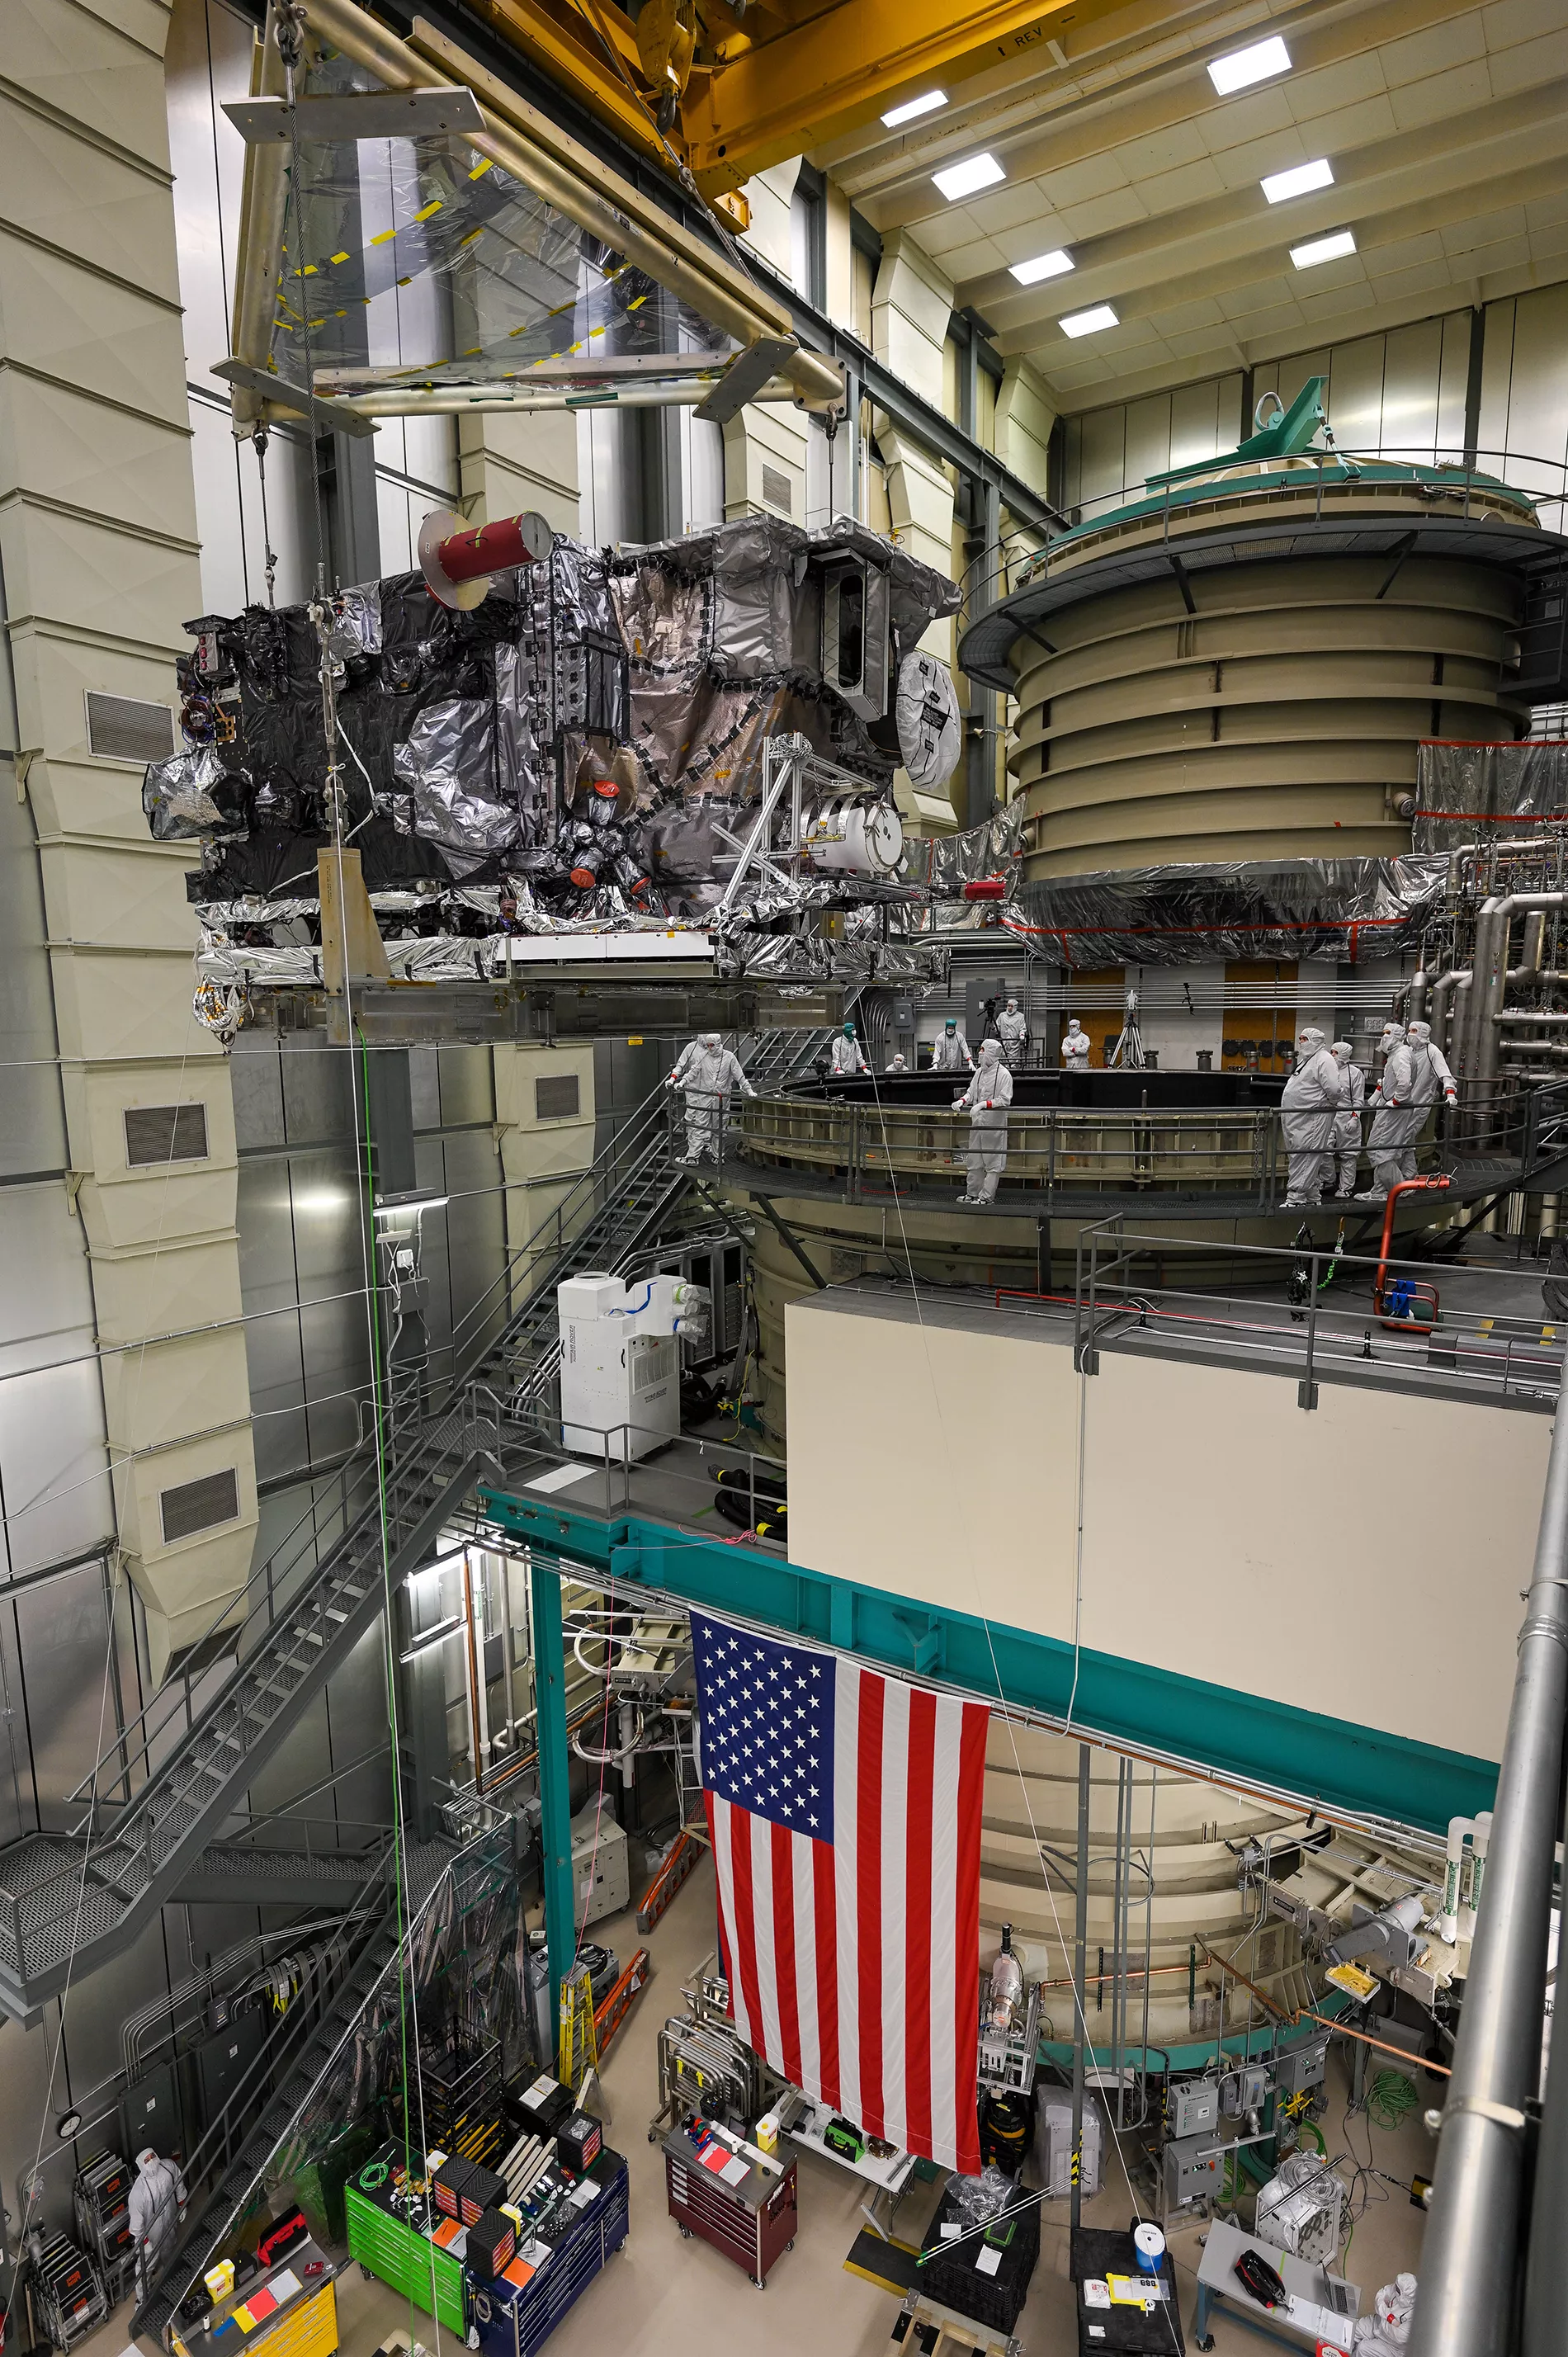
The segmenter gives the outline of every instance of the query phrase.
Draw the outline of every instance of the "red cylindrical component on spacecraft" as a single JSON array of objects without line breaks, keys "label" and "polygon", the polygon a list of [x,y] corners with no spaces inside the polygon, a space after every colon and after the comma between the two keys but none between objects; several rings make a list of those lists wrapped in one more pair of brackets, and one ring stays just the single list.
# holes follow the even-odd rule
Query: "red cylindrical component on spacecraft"
[{"label": "red cylindrical component on spacecraft", "polygon": [[962,898],[969,902],[999,901],[1005,898],[1006,888],[1004,878],[997,875],[966,881],[962,888]]},{"label": "red cylindrical component on spacecraft", "polygon": [[545,518],[532,511],[475,527],[465,528],[459,516],[436,509],[424,518],[418,536],[418,558],[429,592],[447,607],[468,610],[482,601],[495,573],[542,562],[551,552],[554,536]]},{"label": "red cylindrical component on spacecraft", "polygon": [[440,543],[435,554],[446,577],[455,583],[534,563],[548,554],[551,543],[547,525],[542,542],[538,529],[543,520],[532,511],[489,522],[479,527],[453,534]]}]

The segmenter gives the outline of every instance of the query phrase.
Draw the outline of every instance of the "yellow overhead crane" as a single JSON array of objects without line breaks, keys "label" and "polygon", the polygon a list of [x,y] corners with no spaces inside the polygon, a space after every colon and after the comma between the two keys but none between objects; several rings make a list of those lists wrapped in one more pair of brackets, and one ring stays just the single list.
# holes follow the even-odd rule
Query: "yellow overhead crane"
[{"label": "yellow overhead crane", "polygon": [[705,198],[719,202],[757,172],[871,121],[906,92],[940,78],[951,85],[1015,56],[1025,59],[1123,0],[1064,0],[1042,9],[1037,0],[646,0],[635,20],[614,0],[472,0],[478,14],[551,79],[640,148],[669,165],[672,154],[688,167]]}]

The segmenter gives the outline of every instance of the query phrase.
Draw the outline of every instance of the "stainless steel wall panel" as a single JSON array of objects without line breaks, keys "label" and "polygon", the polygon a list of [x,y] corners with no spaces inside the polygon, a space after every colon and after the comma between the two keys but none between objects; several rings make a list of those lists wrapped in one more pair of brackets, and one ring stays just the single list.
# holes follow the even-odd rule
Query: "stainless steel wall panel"
[{"label": "stainless steel wall panel", "polygon": [[290,1143],[315,1144],[339,1138],[351,1142],[355,1136],[355,1093],[357,1087],[357,1067],[348,1049],[285,1041],[281,1059],[286,1136]]},{"label": "stainless steel wall panel", "polygon": [[108,1620],[102,1568],[96,1563],[20,1593],[15,1599],[21,1647],[24,1704],[41,1823],[56,1829],[74,1824],[81,1814],[81,1803],[69,1804],[66,1797],[87,1776],[116,1733],[113,1682],[108,1661]]},{"label": "stainless steel wall panel", "polygon": [[408,1051],[412,1115],[416,1130],[433,1130],[440,1127],[442,1123],[439,1051],[435,1047],[415,1047]]},{"label": "stainless steel wall panel", "polygon": [[0,1384],[0,1497],[4,1498],[5,1546],[10,1576],[67,1558],[113,1534],[116,1526],[103,1427],[102,1393],[96,1362],[78,1361]]},{"label": "stainless steel wall panel", "polygon": [[[440,1119],[445,1126],[494,1120],[494,1095],[490,1052],[481,1048],[460,1046],[438,1049]],[[423,1125],[416,1113],[416,1125]]]},{"label": "stainless steel wall panel", "polygon": [[242,1155],[248,1149],[283,1146],[285,1138],[281,1059],[277,1040],[268,1034],[242,1032],[234,1044],[230,1060],[237,1146]]}]

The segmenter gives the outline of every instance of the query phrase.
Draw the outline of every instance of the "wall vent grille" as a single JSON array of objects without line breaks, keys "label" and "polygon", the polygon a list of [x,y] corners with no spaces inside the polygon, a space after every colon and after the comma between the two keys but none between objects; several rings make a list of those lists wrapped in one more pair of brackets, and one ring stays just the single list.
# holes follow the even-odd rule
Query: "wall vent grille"
[{"label": "wall vent grille", "polygon": [[168,759],[175,751],[174,715],[170,705],[87,690],[85,698],[89,752],[95,758],[145,763]]},{"label": "wall vent grille", "polygon": [[205,1103],[199,1101],[175,1105],[126,1108],[124,1117],[127,1164],[134,1168],[204,1159],[209,1155]]},{"label": "wall vent grille", "polygon": [[167,1544],[237,1519],[240,1513],[237,1470],[231,1468],[160,1492],[160,1507],[164,1544]]},{"label": "wall vent grille", "polygon": [[779,510],[786,514],[792,513],[792,487],[790,478],[782,471],[764,463],[761,471],[761,489],[764,502]]},{"label": "wall vent grille", "polygon": [[579,1077],[576,1072],[563,1075],[535,1078],[535,1118],[540,1121],[575,1118],[580,1111]]}]

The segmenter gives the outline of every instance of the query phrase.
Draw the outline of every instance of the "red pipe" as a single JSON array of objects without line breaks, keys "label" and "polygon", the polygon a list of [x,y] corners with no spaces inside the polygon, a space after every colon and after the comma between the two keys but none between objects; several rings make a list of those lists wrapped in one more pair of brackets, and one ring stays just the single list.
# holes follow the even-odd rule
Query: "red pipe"
[{"label": "red pipe", "polygon": [[1392,1331],[1432,1332],[1435,1327],[1439,1298],[1435,1286],[1422,1286],[1418,1289],[1430,1297],[1434,1317],[1427,1324],[1412,1318],[1394,1318],[1384,1314],[1383,1302],[1388,1261],[1390,1256],[1396,1200],[1405,1192],[1448,1189],[1453,1182],[1447,1175],[1424,1175],[1397,1181],[1388,1189],[1377,1275],[1374,1286],[1374,1307],[1382,1323]]}]

